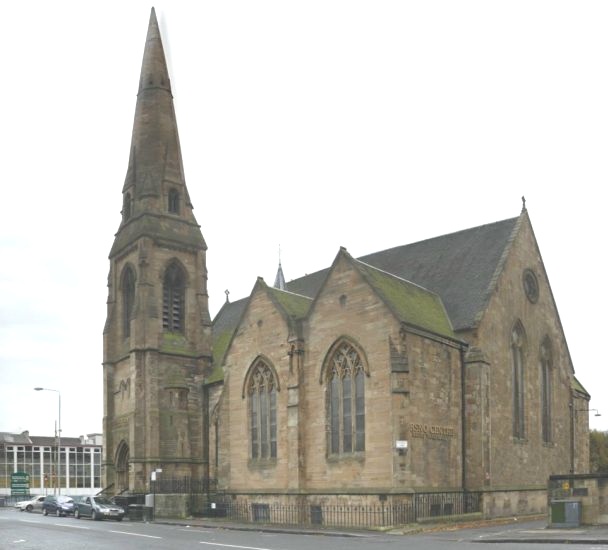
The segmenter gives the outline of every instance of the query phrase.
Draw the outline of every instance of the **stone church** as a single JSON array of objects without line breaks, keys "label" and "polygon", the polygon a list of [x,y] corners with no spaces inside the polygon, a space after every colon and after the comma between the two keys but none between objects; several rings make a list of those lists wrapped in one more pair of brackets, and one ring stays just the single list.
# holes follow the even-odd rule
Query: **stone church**
[{"label": "stone church", "polygon": [[156,17],[152,9],[141,70],[128,168],[122,191],[122,217],[109,258],[107,317],[104,333],[104,486],[115,492],[148,492],[152,471],[162,468],[164,478],[213,478],[232,500],[262,503],[368,503],[403,500],[413,493],[428,491],[482,491],[489,515],[544,511],[548,475],[588,471],[588,394],[576,378],[559,315],[525,204],[516,217],[355,258],[341,247],[329,268],[286,283],[280,266],[273,286],[258,278],[250,296],[224,305],[212,322],[208,309],[206,257],[207,246],[193,212],[184,175],[170,82]]}]

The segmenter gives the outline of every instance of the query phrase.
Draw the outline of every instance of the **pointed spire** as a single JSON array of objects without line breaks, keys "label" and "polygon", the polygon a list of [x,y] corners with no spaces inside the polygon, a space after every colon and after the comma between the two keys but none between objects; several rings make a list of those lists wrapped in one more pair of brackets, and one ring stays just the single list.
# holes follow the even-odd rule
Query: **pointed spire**
[{"label": "pointed spire", "polygon": [[[163,187],[166,181],[179,188],[185,202],[189,204],[189,199],[185,184],[179,139],[168,70],[156,14],[153,7],[150,16],[141,68],[132,136],[129,164],[122,193],[130,190],[136,201],[134,205],[137,211],[137,200],[146,197],[161,197],[169,191]],[[157,203],[156,208],[162,208],[162,204]],[[146,209],[152,205],[146,201]]]},{"label": "pointed spire", "polygon": [[281,265],[280,246],[279,249],[279,264],[273,287],[282,290],[285,290],[285,280]]},{"label": "pointed spire", "polygon": [[170,82],[160,32],[154,7],[152,7],[150,17],[141,71],[139,87],[139,94],[143,89],[150,88],[162,88],[171,93]]},{"label": "pointed spire", "polygon": [[155,9],[151,9],[140,75],[132,135],[129,162],[123,189],[123,217],[111,253],[116,254],[142,235],[155,236],[169,241],[176,240],[193,247],[207,249],[194,216],[185,180],[179,138],[167,65]]}]

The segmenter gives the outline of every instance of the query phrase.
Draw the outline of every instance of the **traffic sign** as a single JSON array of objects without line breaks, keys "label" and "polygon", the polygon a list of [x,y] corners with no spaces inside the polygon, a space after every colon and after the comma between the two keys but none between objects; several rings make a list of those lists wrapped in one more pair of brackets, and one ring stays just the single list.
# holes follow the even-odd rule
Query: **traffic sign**
[{"label": "traffic sign", "polygon": [[30,477],[28,473],[24,472],[15,472],[11,474],[11,496],[24,495],[29,495],[30,491]]}]

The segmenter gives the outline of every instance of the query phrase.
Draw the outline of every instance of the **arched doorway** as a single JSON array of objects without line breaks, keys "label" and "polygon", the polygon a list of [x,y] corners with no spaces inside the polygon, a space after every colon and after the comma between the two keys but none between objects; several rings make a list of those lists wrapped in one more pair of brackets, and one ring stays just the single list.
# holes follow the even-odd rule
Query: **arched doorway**
[{"label": "arched doorway", "polygon": [[116,472],[115,486],[117,495],[129,489],[129,447],[123,439],[117,449],[115,462]]}]

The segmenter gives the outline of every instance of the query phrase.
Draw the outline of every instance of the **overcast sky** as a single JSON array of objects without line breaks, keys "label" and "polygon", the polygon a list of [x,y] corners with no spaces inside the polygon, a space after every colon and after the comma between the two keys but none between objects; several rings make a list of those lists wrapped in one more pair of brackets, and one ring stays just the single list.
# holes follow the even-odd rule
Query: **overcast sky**
[{"label": "overcast sky", "polygon": [[[608,304],[605,273],[606,239],[605,189],[608,175],[608,2],[462,1],[171,1],[155,3],[167,55],[189,192],[207,244],[211,315],[217,313],[229,288],[232,300],[248,295],[259,275],[272,285],[277,268],[279,246],[287,280],[330,266],[341,245],[356,256],[519,215],[524,194],[578,377],[592,395],[591,406],[604,414],[591,419],[591,427],[608,430],[606,355],[601,347]],[[0,432],[29,430],[32,435],[52,435],[57,414],[57,393],[32,391],[35,385],[61,390],[63,436],[76,436],[102,430],[102,333],[106,312],[108,256],[119,221],[140,68],[151,3],[138,1],[72,2],[3,2],[0,49],[3,53],[0,111],[2,209],[0,240]]]}]

